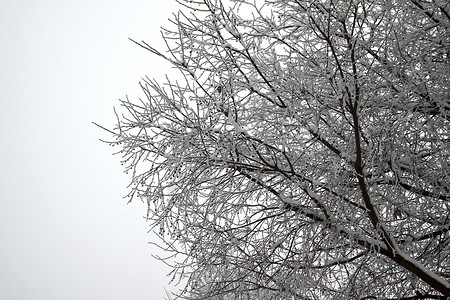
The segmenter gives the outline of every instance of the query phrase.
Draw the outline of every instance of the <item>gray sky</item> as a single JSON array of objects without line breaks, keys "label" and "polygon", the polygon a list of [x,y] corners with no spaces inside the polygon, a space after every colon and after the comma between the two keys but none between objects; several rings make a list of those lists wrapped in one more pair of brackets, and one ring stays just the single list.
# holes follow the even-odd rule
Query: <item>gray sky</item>
[{"label": "gray sky", "polygon": [[138,82],[142,76],[161,78],[168,72],[167,65],[127,40],[128,36],[164,48],[159,33],[159,25],[168,24],[167,19],[176,8],[174,0],[130,0],[126,1],[96,0],[5,0],[0,2],[0,169],[0,299],[34,299],[162,299],[169,280],[165,276],[169,269],[150,255],[158,250],[146,243],[153,238],[147,233],[148,227],[143,218],[147,208],[138,202],[127,205],[124,197],[129,179],[122,171],[118,157],[111,155],[113,149],[97,140],[108,136],[92,125],[91,121],[113,126],[115,120],[112,108],[127,94],[135,98],[140,96]]}]

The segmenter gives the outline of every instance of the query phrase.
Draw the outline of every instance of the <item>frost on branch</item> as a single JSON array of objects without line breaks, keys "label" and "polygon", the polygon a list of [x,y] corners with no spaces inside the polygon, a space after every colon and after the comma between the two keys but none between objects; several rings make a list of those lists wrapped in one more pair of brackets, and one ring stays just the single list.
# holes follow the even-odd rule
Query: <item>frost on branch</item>
[{"label": "frost on branch", "polygon": [[236,1],[182,1],[186,10],[174,15],[172,27],[162,31],[169,51],[161,52],[144,42],[138,44],[171,62],[181,71],[182,80],[160,83],[147,79],[142,84],[146,98],[141,101],[123,101],[115,134],[124,165],[133,173],[130,196],[147,200],[149,219],[162,238],[160,246],[173,256],[173,276],[186,284],[179,297],[189,299],[359,299],[449,295],[450,261],[449,231],[450,167],[449,39],[450,17],[444,1],[287,1]]}]

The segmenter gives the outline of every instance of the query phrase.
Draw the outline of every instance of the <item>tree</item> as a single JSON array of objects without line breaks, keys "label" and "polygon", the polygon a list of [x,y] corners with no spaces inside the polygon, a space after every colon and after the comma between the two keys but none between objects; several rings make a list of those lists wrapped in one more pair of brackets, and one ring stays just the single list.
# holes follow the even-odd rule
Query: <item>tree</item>
[{"label": "tree", "polygon": [[161,83],[147,79],[140,83],[147,99],[139,101],[121,100],[125,113],[119,115],[113,145],[120,145],[126,170],[133,174],[129,197],[139,197],[148,202],[148,218],[159,232],[164,250],[182,260],[173,262],[174,277],[187,283],[180,297],[188,299],[375,299],[381,297],[400,299],[438,299],[450,295],[450,219],[450,104],[449,89],[450,19],[447,1],[403,0],[271,0],[259,1],[181,0],[186,10],[173,16],[174,30],[162,29],[168,51],[160,51],[144,42],[136,44],[171,62],[183,74],[183,80]]}]

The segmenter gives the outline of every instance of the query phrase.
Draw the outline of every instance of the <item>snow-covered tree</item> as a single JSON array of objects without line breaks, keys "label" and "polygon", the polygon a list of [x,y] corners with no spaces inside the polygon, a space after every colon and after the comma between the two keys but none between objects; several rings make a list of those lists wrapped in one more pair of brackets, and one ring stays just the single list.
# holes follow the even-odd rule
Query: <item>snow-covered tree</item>
[{"label": "snow-covered tree", "polygon": [[148,217],[162,238],[160,246],[168,251],[174,277],[187,283],[180,298],[195,299],[374,299],[378,297],[410,299],[450,297],[450,202],[450,42],[449,1],[401,0],[180,0],[186,8],[174,15],[170,29],[162,29],[167,51],[159,50],[143,41],[137,44],[168,60],[181,71],[182,78],[161,83],[146,78],[141,84],[146,97],[140,101],[123,100],[112,145],[119,145],[124,165],[133,174],[129,197],[140,197],[148,202]]}]

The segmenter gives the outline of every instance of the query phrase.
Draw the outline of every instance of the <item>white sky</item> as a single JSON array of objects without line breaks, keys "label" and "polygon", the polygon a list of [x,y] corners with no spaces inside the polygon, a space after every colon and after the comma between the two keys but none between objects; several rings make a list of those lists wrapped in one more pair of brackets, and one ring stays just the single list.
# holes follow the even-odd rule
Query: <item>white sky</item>
[{"label": "white sky", "polygon": [[0,5],[0,265],[0,299],[14,300],[91,299],[162,299],[169,279],[165,276],[169,269],[150,255],[158,250],[146,243],[152,238],[143,217],[146,212],[145,206],[138,203],[127,204],[123,197],[127,192],[128,176],[122,173],[119,157],[111,155],[113,149],[97,140],[109,136],[92,125],[91,120],[108,126],[115,123],[112,107],[117,106],[119,98],[141,96],[137,83],[144,75],[160,78],[170,70],[161,60],[128,41],[128,36],[163,48],[158,26],[165,24],[176,7],[174,0],[1,0]]}]

